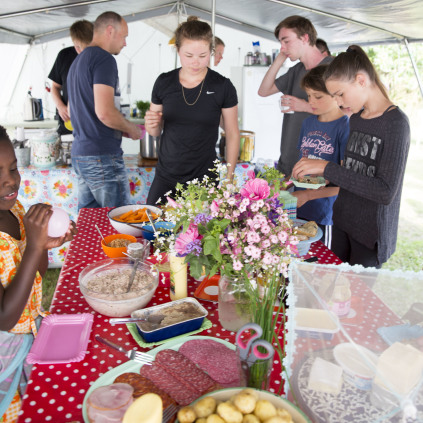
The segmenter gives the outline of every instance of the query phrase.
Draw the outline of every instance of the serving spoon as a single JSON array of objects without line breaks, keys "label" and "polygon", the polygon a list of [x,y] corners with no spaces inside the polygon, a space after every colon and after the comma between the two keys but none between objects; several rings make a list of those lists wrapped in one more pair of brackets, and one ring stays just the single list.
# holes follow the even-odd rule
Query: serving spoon
[{"label": "serving spoon", "polygon": [[149,323],[153,326],[151,327],[154,328],[158,327],[164,318],[166,316],[159,314],[153,314],[151,315],[146,316],[148,317],[130,318],[113,318],[109,319],[109,323],[112,324],[124,324],[128,323],[145,322]]}]

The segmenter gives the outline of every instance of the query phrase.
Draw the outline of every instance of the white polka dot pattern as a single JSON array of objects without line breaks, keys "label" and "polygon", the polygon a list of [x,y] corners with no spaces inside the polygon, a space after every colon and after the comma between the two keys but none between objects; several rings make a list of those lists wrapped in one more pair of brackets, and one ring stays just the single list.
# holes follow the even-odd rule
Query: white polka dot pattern
[{"label": "white polka dot pattern", "polygon": [[[56,423],[83,422],[82,405],[85,394],[95,380],[105,373],[127,360],[122,354],[97,343],[94,338],[97,334],[113,341],[128,349],[137,348],[146,352],[138,346],[125,326],[111,326],[108,322],[109,318],[94,311],[86,302],[79,289],[78,274],[89,264],[106,258],[101,248],[99,235],[94,226],[98,225],[103,236],[116,233],[107,218],[107,207],[97,209],[82,209],[79,214],[77,224],[79,233],[71,243],[59,279],[50,312],[60,314],[92,313],[94,317],[87,353],[82,362],[52,365],[34,365],[31,376],[20,413],[19,422],[32,423],[51,421]],[[232,343],[235,341],[235,334],[222,328],[219,323],[216,303],[202,301],[202,305],[209,311],[208,319],[213,323],[213,327],[197,335],[218,337]],[[339,259],[330,252],[320,241],[312,245],[309,255],[319,256],[319,263],[340,263]],[[165,283],[160,277],[160,284],[148,307],[170,301],[169,294],[169,280],[165,278]],[[281,385],[281,365],[276,360],[273,369],[270,391],[277,392]],[[189,296],[192,296],[199,283],[189,277]]]}]

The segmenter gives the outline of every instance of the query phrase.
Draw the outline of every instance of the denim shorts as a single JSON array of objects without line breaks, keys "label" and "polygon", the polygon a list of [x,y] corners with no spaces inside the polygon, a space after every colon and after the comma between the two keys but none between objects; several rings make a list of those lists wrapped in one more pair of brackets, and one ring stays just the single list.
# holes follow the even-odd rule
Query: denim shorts
[{"label": "denim shorts", "polygon": [[131,204],[130,189],[124,162],[122,155],[89,156],[72,156],[72,165],[78,177],[78,211],[82,208],[115,207]]}]

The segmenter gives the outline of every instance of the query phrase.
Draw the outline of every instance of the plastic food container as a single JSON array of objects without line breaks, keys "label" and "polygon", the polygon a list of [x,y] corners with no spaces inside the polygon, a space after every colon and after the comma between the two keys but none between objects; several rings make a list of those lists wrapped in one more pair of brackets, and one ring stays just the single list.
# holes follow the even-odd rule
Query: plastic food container
[{"label": "plastic food container", "polygon": [[378,356],[364,347],[350,343],[343,343],[336,346],[333,351],[335,359],[344,371],[343,375],[345,380],[352,385],[361,390],[370,391],[372,387],[372,381],[375,375],[378,358]]},{"label": "plastic food container", "polygon": [[139,263],[137,269],[135,278],[137,278],[137,274],[146,273],[150,276],[150,281],[138,290],[134,290],[136,287],[136,281],[134,282],[133,289],[127,293],[125,288],[122,292],[110,293],[106,294],[92,291],[87,286],[90,280],[97,277],[104,278],[104,283],[110,286],[109,277],[117,275],[123,279],[123,282],[129,281],[129,277],[132,271],[134,260],[127,258],[115,258],[102,260],[87,266],[79,275],[79,284],[81,292],[84,296],[88,304],[96,311],[104,315],[112,317],[124,317],[130,315],[134,310],[138,310],[144,307],[149,303],[155,292],[158,285],[158,272],[154,270],[150,263]]},{"label": "plastic food container", "polygon": [[[163,235],[170,235],[175,225],[173,222],[161,221],[157,221],[159,222],[155,222],[155,226],[158,232],[162,233],[163,231]],[[144,225],[142,229],[141,228],[143,238],[147,240],[151,241],[155,239],[155,234],[153,228],[151,224],[146,224],[148,225]]]},{"label": "plastic food container", "polygon": [[340,329],[340,322],[338,317],[332,312],[321,309],[297,308],[297,313],[295,316],[295,329],[299,337],[305,337],[315,339],[332,340],[334,336]]},{"label": "plastic food container", "polygon": [[116,239],[122,239],[130,241],[132,243],[136,243],[137,239],[133,236],[124,234],[113,234],[115,235],[110,235],[101,240],[101,245],[105,254],[111,258],[115,258],[124,257],[127,250],[127,246],[121,247],[109,247],[110,242]]},{"label": "plastic food container", "polygon": [[158,207],[147,205],[137,205],[133,204],[135,205],[130,205],[118,207],[113,209],[108,212],[108,216],[110,223],[116,230],[118,232],[122,234],[133,235],[131,236],[139,237],[143,236],[143,232],[141,228],[146,225],[146,222],[138,223],[134,223],[128,222],[129,224],[122,222],[120,222],[115,219],[114,218],[127,212],[145,208],[158,215],[162,215],[162,211]]},{"label": "plastic food container", "polygon": [[188,297],[186,298],[136,311],[131,314],[131,317],[146,317],[151,314],[161,314],[166,310],[168,310],[179,304],[188,303],[195,305],[201,313],[201,317],[190,318],[178,323],[148,331],[142,329],[141,325],[137,323],[137,330],[146,342],[155,342],[170,338],[199,329],[203,323],[204,319],[208,314],[207,310],[194,298]]}]

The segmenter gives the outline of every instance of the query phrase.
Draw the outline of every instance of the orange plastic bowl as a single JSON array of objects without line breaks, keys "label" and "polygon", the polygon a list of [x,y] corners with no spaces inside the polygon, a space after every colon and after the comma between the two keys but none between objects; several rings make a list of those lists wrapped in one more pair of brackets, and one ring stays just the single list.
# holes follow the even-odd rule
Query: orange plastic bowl
[{"label": "orange plastic bowl", "polygon": [[110,235],[101,240],[101,244],[104,252],[108,257],[113,258],[117,258],[124,257],[128,247],[110,247],[108,244],[115,239],[121,239],[130,240],[131,243],[137,242],[137,240],[134,236],[130,235],[122,234],[113,234],[115,235]]}]

